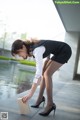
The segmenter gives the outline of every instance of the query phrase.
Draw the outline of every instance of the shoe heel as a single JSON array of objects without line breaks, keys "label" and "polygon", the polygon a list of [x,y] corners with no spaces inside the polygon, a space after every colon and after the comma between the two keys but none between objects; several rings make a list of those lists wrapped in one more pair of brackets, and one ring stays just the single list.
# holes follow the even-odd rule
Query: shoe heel
[{"label": "shoe heel", "polygon": [[45,104],[45,100],[43,103],[43,108]]},{"label": "shoe heel", "polygon": [[56,104],[54,110],[53,114],[55,117],[56,108]]},{"label": "shoe heel", "polygon": [[55,116],[56,108],[53,113],[53,116]]},{"label": "shoe heel", "polygon": [[45,98],[44,95],[41,102],[39,102],[39,104],[35,105],[31,105],[31,107],[35,108],[39,108],[40,104],[42,103],[43,103],[43,108],[45,103]]}]

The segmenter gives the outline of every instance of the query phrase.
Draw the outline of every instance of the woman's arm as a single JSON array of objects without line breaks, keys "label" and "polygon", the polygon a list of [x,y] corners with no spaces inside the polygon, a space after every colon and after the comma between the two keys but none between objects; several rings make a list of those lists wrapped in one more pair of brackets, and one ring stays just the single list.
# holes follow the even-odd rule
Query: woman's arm
[{"label": "woman's arm", "polygon": [[23,97],[22,100],[24,103],[33,96],[34,93],[37,87],[40,83],[41,77],[42,77],[43,65],[43,54],[45,50],[45,48],[43,47],[38,47],[40,48],[36,48],[34,51],[34,54],[36,62],[36,72],[33,82],[32,86],[27,96]]},{"label": "woman's arm", "polygon": [[28,100],[32,97],[36,90],[38,85],[39,85],[41,79],[40,77],[37,83],[33,83],[31,89],[29,91],[28,95],[24,96],[22,99],[23,103],[26,103],[27,101]]},{"label": "woman's arm", "polygon": [[37,87],[40,83],[41,79],[41,77],[37,80],[38,82],[37,83],[33,83],[29,93],[30,99],[32,97],[35,92]]},{"label": "woman's arm", "polygon": [[28,95],[24,96],[22,99],[23,103],[26,103],[33,95],[37,87],[37,84],[35,83],[33,83],[31,89],[29,91]]}]

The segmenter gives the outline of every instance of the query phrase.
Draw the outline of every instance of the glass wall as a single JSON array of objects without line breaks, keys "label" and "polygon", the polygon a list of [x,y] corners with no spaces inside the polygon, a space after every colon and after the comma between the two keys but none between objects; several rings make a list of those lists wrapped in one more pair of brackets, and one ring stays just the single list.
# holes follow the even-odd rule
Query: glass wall
[{"label": "glass wall", "polygon": [[7,98],[15,96],[17,96],[15,95],[21,93],[30,89],[32,84],[35,72],[35,68],[31,66],[32,67],[28,66],[22,65],[15,61],[7,61],[3,60],[1,61],[0,59],[0,96],[1,100],[3,97],[4,99]]}]

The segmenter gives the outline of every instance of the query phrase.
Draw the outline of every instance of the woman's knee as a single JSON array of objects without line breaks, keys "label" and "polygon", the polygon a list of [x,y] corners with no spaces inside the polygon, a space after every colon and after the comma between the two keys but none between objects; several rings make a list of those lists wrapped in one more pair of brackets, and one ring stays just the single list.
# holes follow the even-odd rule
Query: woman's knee
[{"label": "woman's knee", "polygon": [[45,79],[47,77],[52,77],[52,75],[49,71],[45,71],[43,75]]}]

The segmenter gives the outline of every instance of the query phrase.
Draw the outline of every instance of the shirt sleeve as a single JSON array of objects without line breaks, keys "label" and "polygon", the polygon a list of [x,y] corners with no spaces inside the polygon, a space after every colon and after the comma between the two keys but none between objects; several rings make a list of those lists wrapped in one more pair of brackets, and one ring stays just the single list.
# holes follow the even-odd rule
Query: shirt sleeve
[{"label": "shirt sleeve", "polygon": [[35,76],[33,80],[34,83],[37,83],[39,78],[42,76],[43,66],[43,55],[45,51],[45,47],[44,46],[40,46],[40,47],[35,48],[33,52],[34,58],[35,56],[36,66],[36,71]]}]

